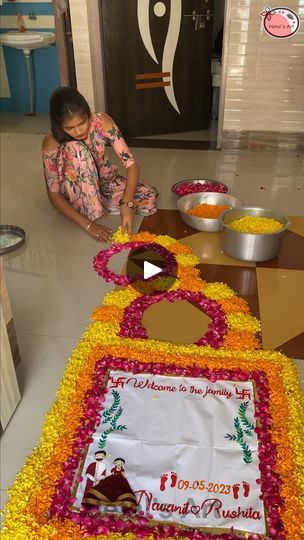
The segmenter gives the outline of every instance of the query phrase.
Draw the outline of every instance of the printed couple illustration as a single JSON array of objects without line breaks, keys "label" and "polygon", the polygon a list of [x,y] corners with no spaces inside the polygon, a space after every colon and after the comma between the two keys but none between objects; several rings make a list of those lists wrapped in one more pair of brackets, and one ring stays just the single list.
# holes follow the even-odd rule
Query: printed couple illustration
[{"label": "printed couple illustration", "polygon": [[94,455],[95,461],[89,464],[86,470],[86,475],[87,479],[82,504],[98,506],[119,506],[124,508],[137,509],[137,501],[134,492],[133,492],[125,475],[125,460],[119,457],[113,460],[114,467],[110,469],[110,474],[107,474],[107,467],[105,461],[107,455],[105,451],[101,450],[97,450]]},{"label": "printed couple illustration", "polygon": [[[125,468],[125,460],[120,457],[113,460],[113,466],[107,475],[107,466],[105,462],[107,455],[105,451],[101,450],[97,450],[94,455],[95,461],[90,463],[86,470],[86,484],[82,501],[82,504],[98,506],[119,506],[125,509],[131,509],[136,510],[138,506],[136,497],[126,477]],[[169,487],[174,488],[177,482],[177,472],[171,471],[170,476],[166,473],[160,476],[160,491],[165,491],[167,488],[167,483],[169,480]],[[234,499],[239,499],[240,484],[232,484],[232,490]],[[248,497],[250,490],[250,486],[247,482],[243,481],[244,497]]]}]

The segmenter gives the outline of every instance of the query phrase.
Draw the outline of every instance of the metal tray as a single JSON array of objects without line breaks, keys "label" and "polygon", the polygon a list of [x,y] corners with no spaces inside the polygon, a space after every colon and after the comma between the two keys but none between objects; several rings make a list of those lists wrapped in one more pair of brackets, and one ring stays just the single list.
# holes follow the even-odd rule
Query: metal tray
[{"label": "metal tray", "polygon": [[[172,192],[176,194],[177,196],[176,189],[177,187],[182,184],[198,184],[196,183],[203,184],[225,185],[226,190],[224,194],[229,194],[230,192],[228,187],[224,182],[208,179],[184,179],[174,184],[171,188]],[[201,192],[204,193],[209,193],[207,192]]]},{"label": "metal tray", "polygon": [[13,225],[0,225],[0,254],[3,254],[7,252],[12,251],[19,247],[24,243],[25,239],[25,231],[21,228],[17,226]]}]

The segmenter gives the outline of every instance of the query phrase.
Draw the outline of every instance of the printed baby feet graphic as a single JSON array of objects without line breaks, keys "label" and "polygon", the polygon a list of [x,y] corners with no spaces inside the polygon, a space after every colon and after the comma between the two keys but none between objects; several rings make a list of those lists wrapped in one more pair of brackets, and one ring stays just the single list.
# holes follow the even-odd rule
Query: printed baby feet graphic
[{"label": "printed baby feet graphic", "polygon": [[238,499],[239,498],[239,494],[240,484],[235,484],[232,486],[234,499]]},{"label": "printed baby feet graphic", "polygon": [[163,474],[160,478],[160,491],[164,491],[166,488],[166,483],[168,479],[168,474]]},{"label": "printed baby feet graphic", "polygon": [[173,470],[171,473],[171,486],[172,488],[175,487],[177,480],[177,475]]},{"label": "printed baby feet graphic", "polygon": [[250,490],[250,486],[247,482],[243,481],[244,495],[244,497],[248,497]]}]

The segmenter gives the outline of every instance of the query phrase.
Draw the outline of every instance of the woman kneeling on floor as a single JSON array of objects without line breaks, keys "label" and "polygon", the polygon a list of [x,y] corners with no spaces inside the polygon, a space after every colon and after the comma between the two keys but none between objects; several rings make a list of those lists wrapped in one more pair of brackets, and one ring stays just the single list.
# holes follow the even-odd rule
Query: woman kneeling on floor
[{"label": "woman kneeling on floor", "polygon": [[[53,206],[84,229],[95,240],[101,242],[109,242],[112,233],[110,229],[94,222],[99,218],[107,214],[120,214],[122,229],[131,235],[134,211],[145,216],[156,213],[157,190],[151,186],[138,182],[139,168],[115,122],[106,113],[92,113],[84,97],[74,88],[64,87],[56,90],[50,98],[50,108],[51,132],[44,137],[42,148],[42,154],[48,197]],[[111,165],[105,154],[105,146],[109,142],[127,171],[126,178],[120,175],[116,166]]]}]

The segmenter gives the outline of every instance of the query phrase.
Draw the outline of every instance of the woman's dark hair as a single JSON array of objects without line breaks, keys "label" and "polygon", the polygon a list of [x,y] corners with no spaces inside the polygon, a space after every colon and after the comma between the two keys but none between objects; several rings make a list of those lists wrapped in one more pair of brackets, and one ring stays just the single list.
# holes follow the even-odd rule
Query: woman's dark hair
[{"label": "woman's dark hair", "polygon": [[71,141],[73,138],[62,129],[62,125],[65,120],[74,115],[84,116],[89,117],[91,113],[89,105],[83,96],[79,93],[77,89],[69,87],[59,87],[52,95],[50,99],[50,105],[49,109],[51,124],[51,130],[54,138],[60,143]]},{"label": "woman's dark hair", "polygon": [[113,463],[114,463],[118,461],[122,461],[125,465],[125,460],[122,458],[116,458]]}]

